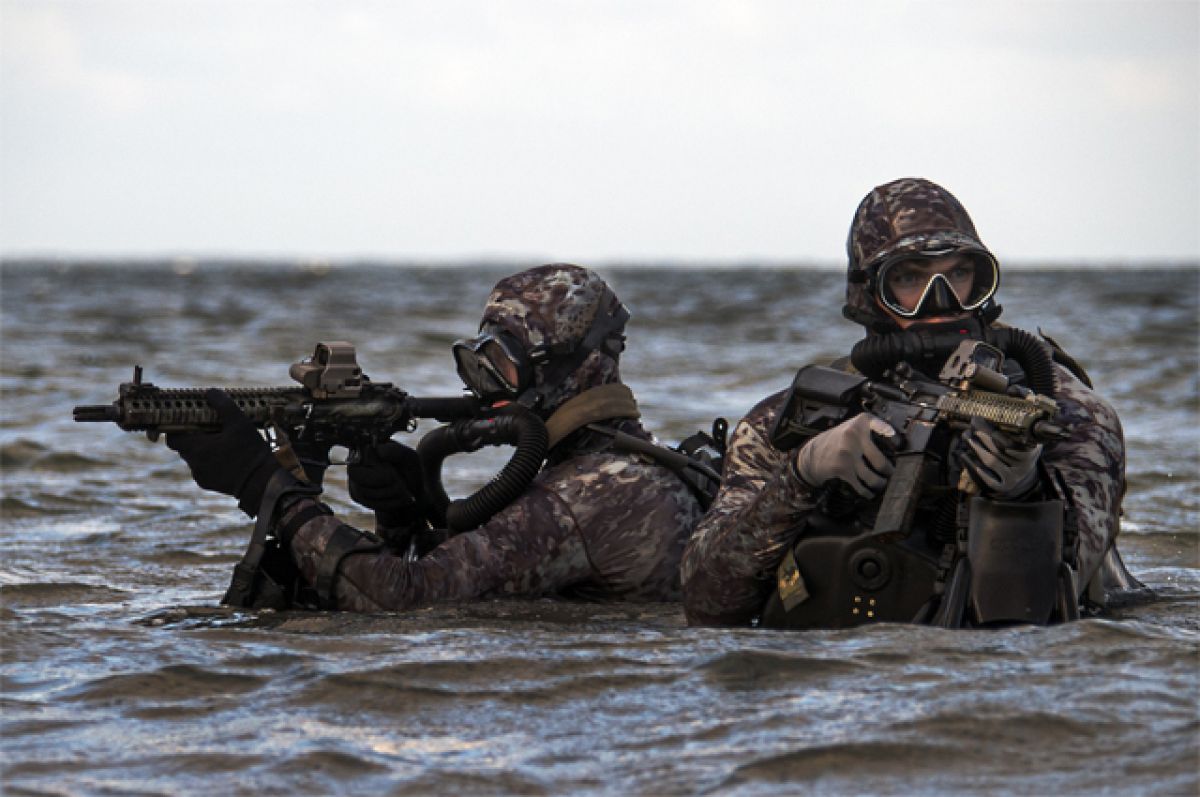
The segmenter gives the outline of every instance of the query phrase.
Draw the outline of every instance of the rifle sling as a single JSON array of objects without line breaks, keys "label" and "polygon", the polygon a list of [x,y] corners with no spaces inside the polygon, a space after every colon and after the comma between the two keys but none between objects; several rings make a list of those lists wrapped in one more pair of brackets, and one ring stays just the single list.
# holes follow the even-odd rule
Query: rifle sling
[{"label": "rifle sling", "polygon": [[695,468],[706,477],[719,481],[720,476],[716,472],[684,453],[649,442],[620,431],[597,425],[597,421],[640,417],[640,412],[631,389],[622,383],[609,383],[591,389],[574,397],[563,404],[546,423],[551,448],[570,434],[582,428],[611,437],[616,448],[645,454],[672,470],[679,472],[686,468]]},{"label": "rifle sling", "polygon": [[318,495],[322,490],[314,485],[297,481],[293,475],[281,468],[274,473],[268,482],[262,499],[248,547],[241,561],[235,566],[230,585],[221,603],[226,605],[248,609],[252,604],[257,577],[278,502],[288,494]]}]

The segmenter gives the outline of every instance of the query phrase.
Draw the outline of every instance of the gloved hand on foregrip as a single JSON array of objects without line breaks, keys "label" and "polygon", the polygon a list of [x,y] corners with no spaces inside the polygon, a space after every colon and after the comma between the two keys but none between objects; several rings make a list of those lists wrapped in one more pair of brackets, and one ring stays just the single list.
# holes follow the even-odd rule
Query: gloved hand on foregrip
[{"label": "gloved hand on foregrip", "polygon": [[362,460],[348,466],[347,474],[350,497],[360,504],[375,511],[378,525],[389,527],[400,527],[424,519],[425,511],[422,474],[419,456],[412,448],[389,440],[378,446],[361,450]]},{"label": "gloved hand on foregrip", "polygon": [[227,393],[213,387],[205,395],[206,400],[217,413],[223,425],[219,431],[195,433],[171,433],[166,436],[166,445],[178,453],[187,464],[195,481],[201,488],[235,497],[244,512],[252,517],[258,512],[268,481],[281,467],[267,444],[251,421],[246,417]]},{"label": "gloved hand on foregrip", "polygon": [[1002,432],[986,421],[975,419],[971,427],[963,436],[964,447],[961,456],[963,466],[971,477],[990,497],[1006,500],[1020,498],[1029,492],[1038,482],[1037,464],[1043,449],[1042,444],[1028,445]]},{"label": "gloved hand on foregrip", "polygon": [[816,436],[800,448],[794,460],[796,473],[809,487],[818,488],[833,480],[841,480],[864,499],[871,499],[884,489],[895,467],[891,457],[895,447],[897,433],[887,422],[876,416],[864,412]]}]

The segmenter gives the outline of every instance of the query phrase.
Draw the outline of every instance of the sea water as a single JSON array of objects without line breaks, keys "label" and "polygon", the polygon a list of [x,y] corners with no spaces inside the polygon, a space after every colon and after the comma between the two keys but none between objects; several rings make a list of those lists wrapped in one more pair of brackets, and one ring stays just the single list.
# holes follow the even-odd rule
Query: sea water
[{"label": "sea water", "polygon": [[[496,279],[522,265],[445,268],[176,262],[151,264],[6,263],[1,274],[0,600],[3,791],[7,794],[599,794],[982,793],[1195,794],[1200,788],[1200,548],[1199,270],[1009,270],[1000,292],[1005,321],[1032,331],[1040,327],[1083,363],[1125,424],[1129,482],[1120,547],[1130,568],[1156,595],[1101,617],[1056,627],[954,632],[900,625],[802,633],[687,628],[678,605],[585,605],[548,600],[490,601],[387,615],[234,612],[217,606],[250,528],[232,500],[199,490],[172,451],[110,425],[73,423],[73,405],[109,403],[136,363],[159,386],[287,385],[287,367],[323,340],[351,340],[368,375],[419,396],[458,393],[449,344],[475,332],[484,298]],[[648,428],[672,443],[724,416],[734,422],[761,398],[789,384],[796,367],[844,355],[862,331],[840,316],[844,276],[820,269],[599,269],[633,312],[621,372],[638,396]],[[446,482],[460,496],[480,486],[505,459],[495,451],[450,459]],[[332,468],[325,500],[350,522],[370,529],[372,517],[347,499],[344,468]]]}]

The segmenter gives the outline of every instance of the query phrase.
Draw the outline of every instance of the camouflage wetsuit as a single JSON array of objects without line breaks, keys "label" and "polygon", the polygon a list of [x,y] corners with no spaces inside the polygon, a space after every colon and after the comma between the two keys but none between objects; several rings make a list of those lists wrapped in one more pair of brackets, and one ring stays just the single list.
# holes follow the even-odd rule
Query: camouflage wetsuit
[{"label": "camouflage wetsuit", "polygon": [[[415,562],[372,548],[365,536],[341,563],[335,585],[336,608],[355,611],[400,610],[434,603],[503,595],[558,595],[593,600],[663,601],[679,599],[679,563],[686,539],[701,514],[699,503],[676,474],[640,455],[611,450],[608,438],[581,428],[552,448],[545,467],[525,493],[476,530],[454,536]],[[606,285],[594,273],[579,267],[559,264],[532,269],[502,280],[489,296],[482,323],[501,326],[530,347],[554,345],[580,338],[588,329]],[[330,539],[343,523],[315,500],[304,498],[284,507],[276,523],[279,534],[290,538],[292,555],[306,584],[313,584]],[[595,350],[564,381],[548,386],[540,413],[548,414],[572,397],[595,386],[620,382],[616,359]],[[627,419],[608,424],[643,439],[652,439],[637,420]]]},{"label": "camouflage wetsuit", "polygon": [[[684,554],[683,571],[685,611],[691,624],[748,624],[759,614],[776,584],[776,571],[786,551],[795,543],[801,523],[816,509],[817,491],[804,484],[794,470],[794,454],[773,449],[767,438],[783,399],[783,391],[761,401],[735,428],[726,455],[723,484],[716,501],[697,528]],[[1125,453],[1120,421],[1111,406],[1061,366],[1054,365],[1060,386],[1055,397],[1074,430],[1069,440],[1046,445],[1041,460],[1047,471],[1057,472],[1070,491],[1076,513],[1079,544],[1076,585],[1081,593],[1096,573],[1118,533],[1120,506],[1125,488]],[[849,243],[850,273],[845,314],[876,332],[886,331],[886,319],[855,271],[884,254],[929,245],[930,239],[950,246],[982,246],[965,211],[945,189],[922,180],[902,180],[875,189],[861,205],[852,226]]]}]

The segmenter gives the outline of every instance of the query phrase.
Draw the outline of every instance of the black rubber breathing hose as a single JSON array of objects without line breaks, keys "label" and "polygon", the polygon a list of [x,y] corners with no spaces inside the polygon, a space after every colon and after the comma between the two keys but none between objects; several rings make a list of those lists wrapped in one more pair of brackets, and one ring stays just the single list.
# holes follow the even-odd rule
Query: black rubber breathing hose
[{"label": "black rubber breathing hose", "polygon": [[[430,502],[434,525],[458,533],[477,528],[524,493],[540,470],[549,446],[548,432],[541,419],[527,409],[506,409],[489,418],[464,420],[434,429],[421,440],[417,450],[421,460],[426,494]],[[447,456],[476,450],[485,445],[514,445],[516,449],[506,466],[483,487],[468,497],[450,501],[442,482],[442,466]]]},{"label": "black rubber breathing hose", "polygon": [[1031,333],[1012,327],[986,328],[967,322],[960,328],[920,329],[888,334],[869,336],[856,344],[851,353],[851,363],[863,374],[873,379],[881,379],[884,373],[902,361],[928,374],[930,365],[939,370],[942,363],[964,339],[982,340],[995,346],[1018,363],[1026,374],[1027,386],[1036,393],[1053,398],[1057,394],[1058,382],[1049,348]]},{"label": "black rubber breathing hose", "polygon": [[1037,394],[1054,398],[1057,394],[1059,382],[1053,364],[1052,354],[1047,345],[1027,331],[1012,327],[991,330],[997,337],[996,346],[1019,363],[1026,374],[1027,386]]}]

